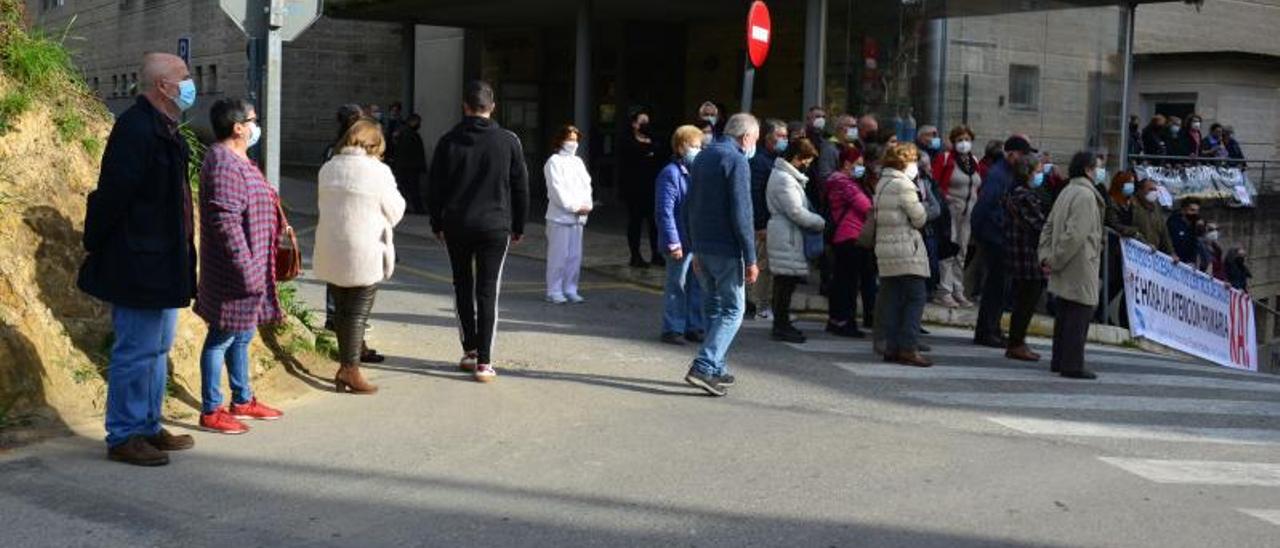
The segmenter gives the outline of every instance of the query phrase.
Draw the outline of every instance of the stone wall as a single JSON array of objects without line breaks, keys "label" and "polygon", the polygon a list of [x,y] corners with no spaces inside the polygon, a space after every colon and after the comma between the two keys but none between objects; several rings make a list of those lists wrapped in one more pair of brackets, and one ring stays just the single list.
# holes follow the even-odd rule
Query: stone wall
[{"label": "stone wall", "polygon": [[1199,7],[1178,2],[1143,4],[1138,7],[1135,25],[1135,54],[1211,52],[1244,52],[1275,56],[1280,56],[1280,41],[1276,34],[1280,21],[1280,0],[1209,0]]}]

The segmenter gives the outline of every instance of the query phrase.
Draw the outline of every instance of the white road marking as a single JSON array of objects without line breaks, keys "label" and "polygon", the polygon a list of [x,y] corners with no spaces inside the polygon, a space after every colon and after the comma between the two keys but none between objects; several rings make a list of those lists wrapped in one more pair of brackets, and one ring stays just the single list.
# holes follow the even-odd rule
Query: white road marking
[{"label": "white road marking", "polygon": [[1101,461],[1112,465],[1156,483],[1246,486],[1280,486],[1280,464],[1271,463],[1146,459],[1099,457]]},{"label": "white road marking", "polygon": [[989,421],[1026,434],[1048,436],[1109,438],[1120,439],[1133,439],[1176,442],[1211,443],[1246,445],[1280,445],[1280,430],[1190,427],[1163,425],[1140,425],[1099,423],[1013,417],[987,417]]},{"label": "white road marking", "polygon": [[[1021,368],[965,367],[946,366],[926,369],[887,364],[835,363],[837,367],[860,377],[913,380],[970,380],[1016,382],[1040,382],[1064,384],[1079,384],[1079,382],[1054,375],[1042,367],[1032,366]],[[1124,386],[1149,386],[1233,390],[1280,393],[1280,383],[1231,379],[1217,377],[1128,373],[1108,373],[1100,376],[1094,384]]]},{"label": "white road marking", "polygon": [[1241,512],[1268,522],[1274,525],[1280,525],[1280,510],[1272,509],[1237,509]]},{"label": "white road marking", "polygon": [[1280,403],[1261,401],[1247,401],[1082,394],[1042,393],[988,393],[966,392],[905,392],[906,396],[938,404],[983,407],[1121,411],[1218,415],[1274,416],[1280,415]]}]

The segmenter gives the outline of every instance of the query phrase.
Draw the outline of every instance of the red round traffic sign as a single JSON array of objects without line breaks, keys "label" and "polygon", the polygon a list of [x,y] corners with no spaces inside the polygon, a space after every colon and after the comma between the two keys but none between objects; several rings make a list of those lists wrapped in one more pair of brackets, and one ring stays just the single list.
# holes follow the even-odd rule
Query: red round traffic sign
[{"label": "red round traffic sign", "polygon": [[746,30],[748,57],[754,67],[758,68],[762,67],[768,55],[771,39],[771,20],[768,8],[763,1],[757,0],[752,3],[749,11]]}]

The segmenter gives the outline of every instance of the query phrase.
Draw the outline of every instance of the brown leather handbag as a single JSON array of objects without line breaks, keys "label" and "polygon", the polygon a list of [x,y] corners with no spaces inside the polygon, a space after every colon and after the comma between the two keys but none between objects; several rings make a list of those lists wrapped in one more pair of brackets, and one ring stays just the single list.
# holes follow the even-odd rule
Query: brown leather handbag
[{"label": "brown leather handbag", "polygon": [[281,229],[277,239],[275,269],[276,280],[281,282],[293,280],[300,275],[302,268],[301,252],[297,242],[296,234],[293,228],[289,223],[280,202],[277,197],[276,204]]}]

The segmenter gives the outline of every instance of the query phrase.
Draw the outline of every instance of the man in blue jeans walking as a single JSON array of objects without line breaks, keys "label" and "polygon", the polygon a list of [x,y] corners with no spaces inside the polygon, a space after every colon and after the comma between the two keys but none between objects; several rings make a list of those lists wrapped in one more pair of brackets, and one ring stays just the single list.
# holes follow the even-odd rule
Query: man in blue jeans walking
[{"label": "man in blue jeans walking", "polygon": [[195,444],[191,436],[171,434],[160,425],[168,368],[168,353],[174,340],[178,310],[190,306],[196,288],[196,253],[193,236],[192,194],[187,179],[189,150],[177,127],[182,113],[194,104],[197,90],[182,59],[169,54],[147,54],[142,70],[142,93],[135,104],[119,116],[107,141],[97,189],[88,196],[83,243],[87,256],[79,274],[78,285],[85,292],[112,305],[114,337],[107,374],[106,439],[110,460],[144,466],[159,466],[169,463],[168,451],[190,449]]},{"label": "man in blue jeans walking", "polygon": [[739,113],[730,117],[724,129],[725,139],[715,142],[698,155],[691,171],[692,182],[682,215],[687,223],[695,270],[703,290],[704,313],[707,329],[704,341],[685,378],[686,382],[714,396],[724,396],[735,378],[727,372],[725,357],[742,323],[745,304],[745,285],[755,283],[759,273],[755,248],[749,158],[754,155],[760,131],[759,122],[751,114]]}]

